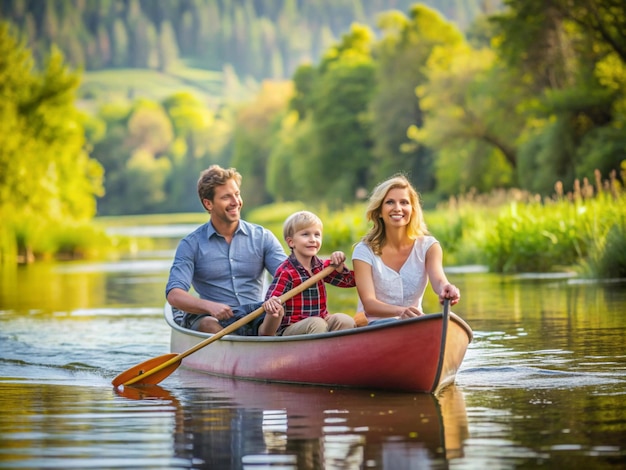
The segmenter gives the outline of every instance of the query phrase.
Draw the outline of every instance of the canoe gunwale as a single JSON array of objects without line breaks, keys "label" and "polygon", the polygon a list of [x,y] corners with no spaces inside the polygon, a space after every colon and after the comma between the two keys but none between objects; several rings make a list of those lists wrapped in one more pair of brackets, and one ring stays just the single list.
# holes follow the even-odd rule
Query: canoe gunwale
[{"label": "canoe gunwale", "polygon": [[[395,328],[407,323],[407,322],[414,323],[431,321],[435,319],[440,319],[444,316],[444,312],[439,312],[425,315],[418,317],[395,322],[390,322],[377,325],[371,325],[350,329],[316,334],[285,336],[250,336],[226,335],[218,341],[249,342],[268,342],[273,343],[309,341],[317,339],[326,339],[335,337],[359,334],[365,331],[369,331]],[[171,328],[183,334],[204,339],[212,336],[212,334],[200,332],[181,327],[173,319],[171,306],[166,302],[164,309],[165,320]],[[462,318],[450,311],[449,314],[449,321],[453,321],[462,327],[467,334],[469,344],[473,339],[473,332],[471,328]]]}]

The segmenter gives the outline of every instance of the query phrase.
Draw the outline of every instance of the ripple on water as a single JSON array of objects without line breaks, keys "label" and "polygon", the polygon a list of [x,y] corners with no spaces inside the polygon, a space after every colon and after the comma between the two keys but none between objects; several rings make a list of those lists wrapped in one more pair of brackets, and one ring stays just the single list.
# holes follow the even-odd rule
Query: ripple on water
[{"label": "ripple on water", "polygon": [[623,389],[626,384],[622,374],[615,374],[591,372],[572,372],[524,366],[494,366],[490,367],[477,367],[465,368],[457,374],[457,383],[464,388],[466,387],[472,389],[491,388],[536,389],[571,389],[590,386],[606,386],[619,385]]}]

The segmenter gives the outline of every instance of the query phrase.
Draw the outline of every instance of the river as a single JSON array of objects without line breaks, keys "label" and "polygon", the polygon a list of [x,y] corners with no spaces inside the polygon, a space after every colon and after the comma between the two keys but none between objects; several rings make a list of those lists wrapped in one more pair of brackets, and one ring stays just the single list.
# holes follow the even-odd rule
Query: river
[{"label": "river", "polygon": [[[606,469],[626,468],[626,280],[588,281],[566,274],[505,276],[486,273],[479,267],[447,268],[449,278],[462,289],[462,301],[453,310],[471,325],[475,334],[455,383],[439,396],[256,383],[210,377],[180,368],[152,390],[117,392],[110,383],[117,374],[145,360],[169,352],[169,330],[162,317],[165,285],[176,239],[190,227],[150,227],[150,233],[156,236],[154,247],[126,259],[108,262],[64,262],[0,268],[0,468],[31,469],[109,468],[190,469],[416,469],[420,468],[495,469],[534,468]],[[349,310],[355,303],[355,292],[329,292],[331,310]],[[440,309],[430,290],[425,299],[426,312]],[[367,360],[367,349],[355,360]]]}]

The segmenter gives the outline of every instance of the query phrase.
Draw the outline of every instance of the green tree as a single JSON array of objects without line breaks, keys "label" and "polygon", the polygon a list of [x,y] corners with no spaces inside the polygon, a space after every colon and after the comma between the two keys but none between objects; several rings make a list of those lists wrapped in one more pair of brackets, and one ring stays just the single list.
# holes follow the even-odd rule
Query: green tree
[{"label": "green tree", "polygon": [[84,116],[74,107],[75,93],[79,83],[79,76],[65,65],[63,56],[56,48],[52,49],[42,70],[34,68],[31,52],[12,35],[7,23],[0,23],[0,221],[0,262],[32,261],[37,254],[55,252],[49,232],[51,224],[59,229],[88,221],[96,212],[96,196],[101,194],[102,168],[86,154],[83,124]]},{"label": "green tree", "polygon": [[317,98],[313,108],[312,137],[318,142],[313,148],[317,150],[312,154],[313,160],[294,161],[301,169],[301,175],[308,184],[308,193],[312,198],[325,200],[336,206],[354,200],[359,189],[367,186],[369,171],[372,161],[372,140],[370,136],[371,120],[368,111],[368,106],[374,90],[374,65],[371,59],[364,57],[350,57],[341,60],[331,66],[319,81],[314,94]]},{"label": "green tree", "polygon": [[40,73],[33,69],[33,60],[29,51],[11,35],[7,24],[0,22],[0,120],[0,211],[15,211],[20,214],[36,214],[44,220],[60,219],[85,220],[95,215],[95,196],[101,194],[101,167],[87,155],[84,149],[85,145],[82,116],[74,106],[75,93],[79,83],[79,76],[68,69],[60,52],[53,48],[44,68]]},{"label": "green tree", "polygon": [[128,32],[125,25],[122,20],[116,19],[113,24],[111,37],[112,41],[112,65],[115,67],[123,67],[128,64],[129,56],[129,43]]},{"label": "green tree", "polygon": [[127,136],[127,122],[132,110],[130,106],[115,104],[105,104],[98,111],[97,120],[106,130],[103,136],[94,137],[90,142],[92,146],[92,156],[100,162],[104,169],[105,175],[105,193],[98,201],[98,215],[104,215],[125,214],[125,203],[127,196],[127,185],[131,184],[125,174],[127,162],[130,158],[131,152],[126,144]]},{"label": "green tree", "polygon": [[192,95],[187,93],[178,93],[167,98],[163,104],[173,126],[175,139],[168,152],[172,165],[171,172],[168,177],[168,200],[163,209],[175,211],[194,211],[198,209],[198,205],[196,183],[201,170],[208,166],[207,158],[215,152],[213,145],[219,137],[214,132],[218,128],[214,114]]},{"label": "green tree", "polygon": [[238,169],[244,178],[244,199],[247,205],[252,207],[270,202],[271,198],[266,189],[266,170],[272,147],[273,137],[277,132],[277,128],[284,113],[287,108],[287,104],[292,95],[292,85],[287,82],[265,82],[255,101],[244,107],[238,112],[233,137],[233,148],[232,165]]},{"label": "green tree", "polygon": [[103,165],[106,171],[106,194],[99,202],[99,211],[101,215],[149,213],[161,211],[169,203],[167,199],[168,189],[168,178],[172,165],[168,153],[174,140],[174,133],[171,120],[163,107],[156,103],[146,100],[135,102],[132,107],[115,105],[104,106],[99,112],[99,119],[105,123],[107,130],[104,138],[93,144],[93,154]]},{"label": "green tree", "polygon": [[[294,97],[289,107],[298,113],[288,115],[289,122],[283,124],[279,148],[273,155],[272,170],[288,173],[293,184],[298,187],[300,197],[315,200],[325,200],[335,205],[354,200],[357,190],[366,185],[368,169],[371,164],[370,118],[368,108],[374,88],[374,61],[370,56],[374,35],[366,26],[354,25],[350,33],[345,35],[340,42],[328,50],[317,68],[303,66],[296,72]],[[273,193],[282,197],[292,191],[281,191],[276,183],[279,179],[273,175],[270,184]],[[287,129],[294,133],[295,138],[285,135]],[[291,160],[286,158],[288,152],[293,152]],[[297,116],[298,122],[291,122]]]},{"label": "green tree", "polygon": [[384,35],[376,47],[377,69],[377,92],[372,101],[372,134],[375,144],[374,148],[375,166],[372,180],[379,181],[398,171],[403,171],[410,174],[415,184],[423,191],[431,191],[434,187],[434,179],[431,150],[427,147],[413,145],[407,133],[410,127],[422,128],[424,121],[423,113],[418,97],[415,92],[415,88],[426,83],[426,64],[434,48],[445,46],[452,47],[461,43],[463,39],[457,28],[447,21],[437,12],[422,5],[415,5],[410,9],[408,17],[398,12],[390,12],[380,17],[379,24]]},{"label": "green tree", "polygon": [[167,202],[166,181],[171,169],[170,161],[166,158],[157,158],[145,148],[140,147],[135,149],[127,163],[125,173],[128,182],[125,201],[125,213],[130,214],[155,213],[162,212],[163,205]]},{"label": "green tree", "polygon": [[[626,38],[623,27],[626,23],[626,6],[623,2],[591,0],[576,2],[568,0],[555,0],[548,2],[537,0],[507,0],[507,12],[493,17],[499,33],[497,37],[498,52],[512,70],[517,72],[526,85],[521,102],[529,113],[518,144],[519,166],[519,181],[525,188],[546,194],[552,192],[554,181],[562,179],[564,186],[572,186],[574,179],[598,163],[604,168],[617,168],[623,156],[623,115],[619,111],[624,98],[624,86],[614,86],[614,78],[623,79]],[[598,140],[607,137],[616,138],[616,145],[606,145]],[[597,149],[589,156],[582,154],[581,149]]]},{"label": "green tree", "polygon": [[499,66],[494,53],[490,49],[474,50],[464,43],[453,47],[439,47],[434,50],[428,62],[427,82],[417,88],[417,94],[426,117],[424,127],[411,126],[409,135],[417,145],[432,148],[436,153],[435,171],[438,192],[445,196],[466,192],[473,188],[486,193],[495,187],[514,185],[518,161],[516,140],[520,129],[525,125],[525,118],[519,112],[519,95],[515,91],[520,89],[520,84],[506,69]]},{"label": "green tree", "polygon": [[158,37],[158,69],[162,72],[168,72],[171,67],[176,64],[179,54],[177,46],[176,39],[171,23],[169,21],[165,21],[161,24],[160,33]]}]

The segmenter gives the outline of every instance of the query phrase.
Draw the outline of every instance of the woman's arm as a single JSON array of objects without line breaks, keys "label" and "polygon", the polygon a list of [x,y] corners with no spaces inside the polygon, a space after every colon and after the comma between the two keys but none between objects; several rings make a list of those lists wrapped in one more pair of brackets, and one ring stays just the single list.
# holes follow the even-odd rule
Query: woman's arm
[{"label": "woman's arm", "polygon": [[428,250],[426,254],[425,267],[433,290],[439,297],[440,304],[443,304],[445,298],[450,299],[452,305],[456,304],[460,299],[460,292],[457,287],[449,283],[443,269],[443,252],[440,243],[434,243]]},{"label": "woman's arm", "polygon": [[367,315],[378,317],[398,317],[405,318],[418,316],[422,313],[415,307],[405,307],[388,304],[377,299],[373,279],[371,265],[361,260],[353,259],[353,265],[357,290],[360,299]]}]

